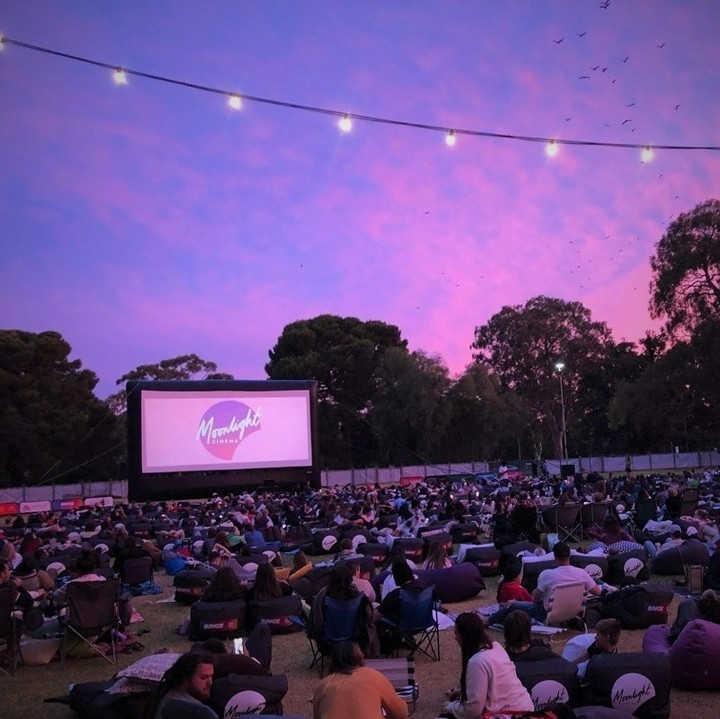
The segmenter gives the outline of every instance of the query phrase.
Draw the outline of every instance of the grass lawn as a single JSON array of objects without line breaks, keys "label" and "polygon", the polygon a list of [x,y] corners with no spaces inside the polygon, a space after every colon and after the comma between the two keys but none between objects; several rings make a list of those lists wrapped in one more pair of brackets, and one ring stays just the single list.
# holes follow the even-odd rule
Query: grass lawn
[{"label": "grass lawn", "polygon": [[[160,571],[154,579],[164,590],[163,595],[137,597],[132,602],[144,619],[143,623],[130,626],[133,633],[142,628],[151,630],[138,638],[145,646],[144,653],[121,654],[117,665],[113,666],[101,658],[85,659],[61,664],[55,661],[43,666],[21,666],[13,678],[0,675],[3,704],[0,716],[6,719],[68,719],[77,716],[65,705],[44,703],[43,698],[66,695],[70,683],[107,680],[117,671],[147,654],[153,653],[162,648],[178,652],[189,650],[190,642],[174,632],[175,627],[189,615],[189,608],[172,602],[157,603],[161,599],[172,596],[172,579]],[[310,698],[319,681],[317,671],[308,669],[311,657],[308,641],[303,633],[273,637],[273,674],[288,674],[289,691],[283,703],[285,714],[311,717]],[[458,682],[460,654],[451,631],[442,631],[441,636],[441,661],[436,663],[423,656],[416,657],[416,677],[420,690],[420,697],[414,717],[418,719],[431,719],[435,717],[445,698],[443,693]],[[688,692],[673,689],[671,719],[713,719],[720,716],[720,692]],[[496,577],[486,580],[488,587],[480,596],[459,604],[447,605],[450,612],[457,613],[495,602]],[[620,651],[640,651],[643,632],[624,630],[620,642]],[[553,637],[553,647],[560,653],[565,642],[576,633],[567,631]],[[676,595],[670,612],[673,619],[679,599]]]}]

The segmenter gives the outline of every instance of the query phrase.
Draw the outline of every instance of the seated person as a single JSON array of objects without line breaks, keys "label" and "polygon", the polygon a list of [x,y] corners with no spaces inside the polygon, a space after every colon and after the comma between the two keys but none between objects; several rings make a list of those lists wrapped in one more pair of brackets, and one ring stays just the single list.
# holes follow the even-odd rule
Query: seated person
[{"label": "seated person", "polygon": [[527,613],[519,610],[514,610],[506,618],[503,625],[505,649],[512,662],[531,661],[557,657],[548,644],[539,639],[532,639],[531,634],[532,621]]},{"label": "seated person", "polygon": [[375,617],[380,639],[381,652],[388,655],[395,647],[397,638],[393,629],[379,620],[386,619],[394,624],[398,624],[401,609],[400,596],[401,590],[419,593],[426,587],[425,582],[415,576],[407,561],[398,558],[392,565],[392,576],[396,587],[383,598],[376,611]]},{"label": "seated person", "polygon": [[338,545],[339,550],[334,557],[335,562],[362,557],[363,556],[356,551],[351,540],[346,538],[341,540]]},{"label": "seated person", "polygon": [[589,660],[594,656],[601,654],[616,653],[622,627],[618,619],[606,618],[599,621],[594,628],[596,634],[584,634],[574,637],[566,643],[561,656],[566,659],[578,665],[578,675],[584,678]]},{"label": "seated person", "polygon": [[423,569],[439,569],[448,568],[453,566],[453,561],[448,555],[446,549],[440,541],[435,540],[429,545],[427,556],[423,564]]},{"label": "seated person", "polygon": [[[193,652],[189,652],[180,656],[171,668],[167,670],[144,711],[144,716],[150,719],[162,719],[164,706],[172,699],[177,699],[193,704],[205,706],[205,702],[209,699],[214,675],[214,665],[212,656],[207,654]],[[217,714],[207,707],[207,717],[217,719]]]},{"label": "seated person", "polygon": [[358,561],[352,560],[346,563],[353,576],[352,583],[355,588],[364,594],[370,602],[375,603],[376,601],[376,592],[368,578],[362,575],[361,566]]},{"label": "seated person", "polygon": [[261,601],[275,599],[284,596],[290,596],[293,592],[292,588],[287,582],[277,579],[274,567],[269,562],[259,564],[255,574],[255,580],[253,585],[247,592],[247,601]]},{"label": "seated person", "polygon": [[246,584],[241,581],[231,567],[227,566],[221,566],[215,572],[205,589],[202,596],[202,600],[208,602],[223,602],[232,601],[244,598],[246,593]]},{"label": "seated person", "polygon": [[711,589],[706,589],[697,600],[691,597],[684,600],[679,604],[676,619],[669,631],[668,636],[668,641],[672,644],[677,639],[685,625],[694,619],[702,619],[720,625],[720,594]]},{"label": "seated person", "polygon": [[588,551],[592,551],[596,549],[601,549],[607,553],[621,553],[633,550],[641,547],[629,533],[623,529],[616,514],[609,513],[604,517],[602,529],[598,529],[591,527],[587,529],[588,534],[595,539],[588,547]]}]

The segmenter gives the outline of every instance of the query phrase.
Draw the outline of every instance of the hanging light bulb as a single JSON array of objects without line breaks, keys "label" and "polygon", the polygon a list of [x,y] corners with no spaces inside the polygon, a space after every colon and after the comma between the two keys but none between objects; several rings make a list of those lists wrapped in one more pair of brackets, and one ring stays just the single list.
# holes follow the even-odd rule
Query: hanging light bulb
[{"label": "hanging light bulb", "polygon": [[457,139],[456,135],[454,130],[450,130],[445,137],[445,142],[448,147],[454,147],[456,143]]},{"label": "hanging light bulb", "polygon": [[556,156],[559,150],[559,145],[555,140],[551,140],[553,141],[548,142],[545,149],[547,156],[552,158]]},{"label": "hanging light bulb", "polygon": [[651,161],[653,159],[654,155],[652,148],[649,145],[643,148],[641,155],[641,161],[644,163]]},{"label": "hanging light bulb", "polygon": [[127,76],[124,70],[120,67],[117,67],[113,75],[114,82],[119,85],[127,85],[128,83]]},{"label": "hanging light bulb", "polygon": [[352,131],[352,121],[349,115],[345,114],[338,122],[338,126],[342,131],[346,133]]},{"label": "hanging light bulb", "polygon": [[228,102],[229,107],[235,110],[241,109],[242,105],[242,101],[240,95],[234,94],[229,97]]}]

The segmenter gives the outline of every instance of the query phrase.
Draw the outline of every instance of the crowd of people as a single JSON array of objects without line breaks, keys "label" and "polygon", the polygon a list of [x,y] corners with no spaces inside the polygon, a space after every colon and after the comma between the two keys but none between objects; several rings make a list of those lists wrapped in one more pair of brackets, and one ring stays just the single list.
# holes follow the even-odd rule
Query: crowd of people
[{"label": "crowd of people", "polygon": [[[607,504],[609,509],[601,526],[588,530],[592,541],[588,549],[611,554],[637,547],[653,557],[694,535],[717,557],[716,577],[709,571],[707,580],[720,586],[720,553],[715,554],[720,536],[716,522],[719,473],[709,471],[685,474],[551,477],[506,481],[467,477],[449,481],[421,482],[404,487],[362,486],[260,490],[212,497],[202,502],[135,502],[5,519],[0,532],[0,588],[10,588],[21,616],[39,608],[44,613],[40,628],[18,621],[18,630],[33,636],[47,636],[58,629],[47,619],[62,607],[69,581],[102,581],[113,575],[123,580],[126,563],[133,558],[149,556],[157,568],[171,555],[200,559],[213,574],[201,597],[207,602],[269,600],[293,594],[294,582],[311,571],[313,564],[295,544],[296,529],[305,526],[363,531],[371,541],[392,546],[395,538],[412,537],[431,526],[448,532],[471,521],[499,547],[521,539],[540,545],[543,529],[537,518],[545,507],[573,503]],[[357,546],[347,539],[338,542],[327,585],[306,606],[308,624],[321,638],[325,598],[361,601],[363,622],[354,641],[331,646],[331,673],[315,691],[313,715],[325,719],[346,714],[343,702],[358,702],[357,717],[405,717],[408,709],[378,673],[362,665],[364,659],[392,652],[397,636],[387,629],[398,620],[400,591],[421,592],[426,586],[416,570],[450,568],[455,560],[441,542],[430,542],[422,562],[416,564],[398,552],[389,551],[387,579],[377,588],[363,575]],[[582,581],[590,595],[600,594],[602,588],[584,569],[570,565],[570,547],[563,541],[553,544],[557,567],[543,571],[533,594],[522,586],[522,565],[516,561],[507,562],[497,589],[498,610],[489,621],[504,626],[505,646],[491,639],[484,621],[475,611],[458,615],[454,633],[462,655],[458,684],[440,711],[458,719],[478,718],[485,712],[532,710],[532,703],[515,670],[516,663],[553,656],[549,647],[530,638],[531,620],[545,620],[544,598],[556,585],[572,580]],[[182,657],[163,682],[151,710],[153,719],[159,719],[171,699],[203,703],[212,683],[212,663],[203,653],[193,652]],[[595,654],[616,651],[620,632],[614,620],[603,620],[586,646],[570,646],[566,659],[580,666]],[[293,549],[293,565],[280,576],[272,562],[260,563],[251,573],[243,567],[242,556],[268,549]],[[720,599],[713,592],[683,611],[677,622],[698,615],[720,624]],[[652,500],[656,509],[648,521],[663,529],[664,543],[645,538],[644,527],[631,524],[645,501]],[[683,516],[682,494],[687,488],[698,490],[699,502],[690,515]],[[51,569],[53,557],[73,557],[73,567],[55,574]]]}]

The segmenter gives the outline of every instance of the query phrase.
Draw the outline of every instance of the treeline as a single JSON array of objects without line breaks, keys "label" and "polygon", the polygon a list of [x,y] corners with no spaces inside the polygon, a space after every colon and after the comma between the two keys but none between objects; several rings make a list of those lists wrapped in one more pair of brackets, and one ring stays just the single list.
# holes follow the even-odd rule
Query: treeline
[{"label": "treeline", "polygon": [[[709,200],[671,222],[652,255],[651,313],[665,322],[661,333],[649,333],[637,344],[613,341],[606,323],[594,320],[583,304],[539,295],[522,305],[504,307],[474,331],[474,360],[459,377],[451,377],[442,359],[419,350],[410,352],[398,326],[327,314],[286,325],[271,351],[265,369],[269,379],[317,379],[320,387],[320,442],[322,467],[335,468],[561,456],[563,403],[569,456],[698,450],[718,447],[720,435],[720,201]],[[125,453],[124,396],[122,389],[103,402],[93,395],[98,376],[70,358],[71,346],[56,332],[33,333],[9,329],[0,332],[0,486],[115,478]],[[213,363],[191,354],[137,367],[116,381],[121,386],[129,379],[195,379],[232,378]]]}]

